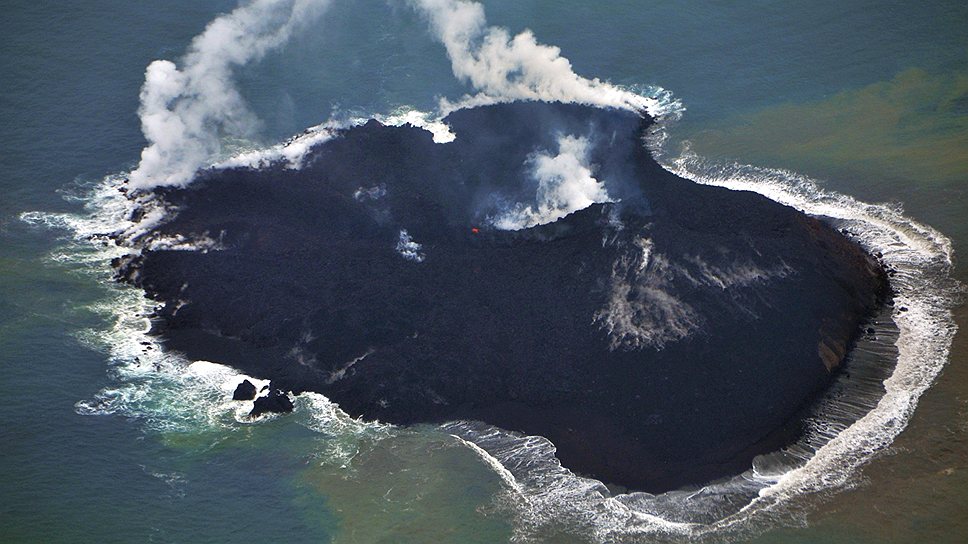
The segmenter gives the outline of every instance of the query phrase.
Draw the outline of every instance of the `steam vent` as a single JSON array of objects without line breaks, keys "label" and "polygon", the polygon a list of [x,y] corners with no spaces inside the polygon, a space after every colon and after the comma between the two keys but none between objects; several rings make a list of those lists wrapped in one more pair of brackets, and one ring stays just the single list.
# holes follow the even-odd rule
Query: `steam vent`
[{"label": "steam vent", "polygon": [[[140,286],[161,305],[153,331],[170,348],[193,358],[224,362],[284,390],[320,392],[352,415],[401,425],[470,419],[552,440],[563,465],[575,472],[632,489],[656,492],[733,474],[749,467],[752,456],[784,446],[800,434],[800,412],[829,382],[864,323],[888,294],[880,264],[830,225],[756,194],[700,185],[662,169],[642,142],[653,120],[630,112],[573,105],[527,102],[459,110],[444,119],[457,139],[439,144],[422,128],[385,126],[376,121],[345,130],[312,150],[299,170],[284,165],[203,171],[189,186],[152,189],[176,214],[141,240],[142,254],[117,261],[119,279]],[[186,251],[158,242],[179,236],[200,248]]]}]

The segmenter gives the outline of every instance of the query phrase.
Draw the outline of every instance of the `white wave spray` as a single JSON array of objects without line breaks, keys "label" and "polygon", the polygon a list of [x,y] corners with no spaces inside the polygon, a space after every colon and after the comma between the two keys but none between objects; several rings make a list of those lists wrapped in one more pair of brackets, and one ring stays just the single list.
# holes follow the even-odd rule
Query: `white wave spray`
[{"label": "white wave spray", "polygon": [[[964,290],[951,276],[952,249],[950,240],[932,228],[913,221],[892,206],[867,204],[820,188],[813,180],[794,173],[735,164],[710,163],[688,152],[668,157],[666,148],[652,148],[667,169],[699,183],[757,192],[813,216],[823,217],[847,228],[869,252],[882,254],[884,265],[893,271],[894,308],[878,325],[880,339],[860,341],[855,349],[870,360],[850,372],[868,372],[864,364],[874,366],[876,375],[896,353],[896,364],[889,375],[853,385],[845,384],[843,375],[833,387],[839,391],[820,400],[807,421],[805,434],[799,441],[782,451],[757,457],[747,472],[699,487],[658,494],[613,492],[597,481],[575,475],[556,460],[554,444],[539,436],[523,436],[480,423],[454,422],[443,429],[477,445],[492,458],[486,462],[503,468],[498,477],[508,481],[506,503],[515,520],[516,538],[521,541],[542,541],[549,530],[590,536],[596,542],[639,541],[642,537],[664,541],[706,541],[746,535],[779,524],[802,523],[801,499],[814,493],[851,487],[859,467],[890,444],[906,426],[918,402],[945,365],[956,329],[951,310]],[[652,142],[666,142],[666,135],[656,135]]]},{"label": "white wave spray", "polygon": [[[649,145],[669,170],[698,182],[758,192],[778,202],[846,224],[870,252],[881,252],[894,271],[897,364],[873,407],[853,423],[842,427],[819,424],[807,439],[817,444],[795,464],[771,467],[760,458],[745,474],[698,489],[664,494],[612,493],[601,482],[578,477],[562,467],[554,456],[554,445],[541,437],[523,437],[487,426],[457,422],[442,429],[467,440],[506,485],[519,540],[539,539],[547,527],[567,528],[606,543],[636,536],[694,538],[736,532],[771,518],[803,494],[846,485],[859,466],[889,444],[906,425],[920,397],[944,366],[955,330],[950,309],[958,286],[950,279],[951,241],[933,229],[910,220],[895,208],[867,204],[821,189],[809,179],[788,172],[709,163],[689,153],[668,155],[666,128],[660,124]],[[256,0],[214,21],[193,43],[180,68],[168,61],[156,61],[148,67],[140,112],[148,145],[129,181],[135,187],[182,184],[219,154],[221,136],[250,134],[258,124],[232,83],[232,71],[285,44],[302,26],[317,17],[327,2],[308,0]],[[673,119],[682,108],[666,92],[643,96],[596,79],[578,77],[556,47],[539,44],[529,30],[512,37],[504,28],[488,27],[481,4],[462,0],[410,0],[446,48],[455,75],[478,91],[454,103],[442,101],[440,115],[459,107],[518,100],[562,101],[643,111]],[[91,336],[108,350],[119,384],[76,406],[81,413],[127,413],[145,417],[159,427],[231,426],[247,423],[246,406],[226,403],[226,393],[243,377],[231,369],[210,363],[185,361],[164,353],[146,332],[151,305],[133,288],[120,286],[103,308],[116,319],[113,329]],[[123,180],[112,176],[92,191],[85,215],[24,213],[23,220],[68,229],[89,247],[54,257],[107,268],[107,261],[132,250],[123,244],[140,236],[168,212],[145,196],[130,200],[116,190]],[[387,434],[387,427],[352,420],[321,395],[305,394],[297,397],[297,411],[315,414],[314,429],[348,440],[365,433]],[[311,146],[329,137],[337,126],[326,123],[273,148],[234,157],[222,166],[259,165],[282,158],[296,166]],[[404,111],[386,119],[423,125],[443,143],[454,137],[436,116]],[[137,223],[130,220],[133,208],[148,208],[149,216]],[[605,198],[593,191],[589,199]]]}]

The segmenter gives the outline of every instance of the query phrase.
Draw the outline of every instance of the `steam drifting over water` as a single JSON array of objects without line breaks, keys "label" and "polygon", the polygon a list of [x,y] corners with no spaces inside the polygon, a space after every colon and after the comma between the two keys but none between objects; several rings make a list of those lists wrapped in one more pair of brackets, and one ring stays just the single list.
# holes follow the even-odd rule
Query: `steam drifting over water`
[{"label": "steam drifting over water", "polygon": [[[142,152],[141,161],[129,177],[132,188],[187,184],[200,168],[220,159],[223,137],[251,138],[257,134],[260,122],[249,109],[234,83],[236,69],[262,59],[268,52],[285,46],[292,36],[319,21],[330,0],[255,0],[213,20],[192,42],[180,66],[169,60],[157,60],[148,65],[140,97],[139,116],[148,145]],[[460,108],[517,100],[559,101],[663,113],[659,100],[627,91],[597,79],[587,79],[575,74],[557,47],[538,44],[530,30],[511,37],[506,29],[488,26],[481,4],[462,0],[416,0],[409,3],[427,18],[431,29],[446,48],[455,75],[479,91],[454,103],[443,99],[438,117]],[[282,157],[297,167],[302,154],[322,139],[332,123],[321,125],[283,145],[234,158],[222,165],[256,164]],[[425,115],[405,115],[395,120],[426,127],[442,142],[449,140],[446,131]]]},{"label": "steam drifting over water", "polygon": [[[813,215],[831,218],[847,226],[870,251],[879,251],[897,272],[893,280],[898,310],[890,317],[898,324],[896,369],[884,383],[885,393],[854,423],[819,437],[803,458],[770,472],[753,469],[743,477],[697,490],[660,495],[612,493],[599,483],[575,476],[555,463],[553,445],[539,437],[522,437],[457,421],[442,428],[470,442],[507,485],[507,501],[516,512],[519,535],[527,539],[548,524],[562,523],[604,541],[630,534],[697,536],[736,529],[768,518],[804,492],[844,485],[858,466],[888,444],[904,428],[920,397],[944,365],[955,329],[949,309],[958,287],[950,281],[951,247],[946,237],[888,207],[870,205],[818,189],[812,181],[791,173],[709,163],[689,154],[669,155],[661,129],[650,143],[669,169],[699,182],[758,192]],[[215,20],[193,43],[180,68],[170,61],[156,61],[147,68],[140,112],[147,145],[139,165],[129,176],[132,188],[186,184],[199,169],[220,158],[221,138],[230,135],[253,136],[259,126],[232,83],[232,69],[264,57],[322,14],[327,1],[256,1]],[[455,76],[471,85],[477,93],[442,103],[439,113],[404,117],[402,122],[423,123],[445,142],[448,132],[433,121],[452,109],[512,100],[561,101],[675,114],[681,108],[666,95],[641,96],[595,79],[578,77],[556,47],[539,44],[529,31],[513,36],[505,29],[488,27],[481,4],[451,0],[415,0],[409,3],[424,17],[450,58]],[[232,370],[206,363],[183,361],[155,346],[145,350],[146,309],[135,290],[119,287],[117,300],[107,301],[105,309],[117,315],[117,326],[99,338],[118,364],[118,386],[78,404],[78,412],[147,414],[161,427],[176,420],[187,425],[242,424],[246,421],[225,404],[223,394],[242,378]],[[536,205],[518,207],[495,219],[496,226],[512,229],[550,222],[568,213],[610,199],[586,160],[581,137],[561,136],[559,149],[535,155],[530,168],[540,187]],[[121,179],[109,179],[92,194],[89,206],[95,218],[27,213],[24,220],[69,228],[80,242],[61,258],[84,258],[100,266],[129,249],[113,247],[92,249],[83,243],[120,230],[136,238],[151,221],[129,222],[131,202],[115,191]],[[260,164],[282,159],[296,167],[308,148],[330,136],[326,124],[285,144],[229,159],[221,165]],[[305,395],[298,401],[300,409],[319,414],[319,431],[345,435],[367,432],[319,395]],[[420,244],[401,231],[399,250],[406,259],[423,260]],[[175,414],[176,399],[193,399]],[[170,211],[156,209],[158,222]],[[218,250],[214,243],[194,249]],[[722,505],[740,502],[733,510]]]},{"label": "steam drifting over water", "polygon": [[574,73],[569,60],[562,56],[559,48],[538,43],[533,33],[527,30],[513,36],[504,28],[488,25],[482,4],[465,0],[411,0],[410,4],[425,16],[435,37],[444,44],[455,76],[477,90],[479,94],[464,96],[457,104],[444,100],[441,105],[444,112],[454,109],[514,100],[532,100],[570,102],[589,105],[640,110],[657,113],[655,100],[622,89],[596,78],[588,79]]},{"label": "steam drifting over water", "polygon": [[140,188],[163,185],[180,185],[189,182],[199,168],[206,165],[220,154],[221,138],[228,136],[251,137],[257,132],[259,122],[250,111],[234,83],[234,69],[259,60],[268,52],[283,46],[291,36],[317,20],[329,0],[256,0],[212,21],[203,32],[193,40],[180,68],[168,60],[155,60],[147,68],[141,93],[139,113],[144,135],[149,144],[143,151],[139,165],[130,175],[131,186]]}]

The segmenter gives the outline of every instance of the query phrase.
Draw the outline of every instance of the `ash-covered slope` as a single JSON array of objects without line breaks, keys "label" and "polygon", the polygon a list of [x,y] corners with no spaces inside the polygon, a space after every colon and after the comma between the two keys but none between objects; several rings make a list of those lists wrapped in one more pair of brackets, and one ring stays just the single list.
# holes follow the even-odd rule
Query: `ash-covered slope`
[{"label": "ash-covered slope", "polygon": [[[887,286],[878,263],[828,225],[756,194],[698,185],[661,169],[641,143],[651,120],[627,112],[563,104],[517,103],[457,111],[446,120],[458,139],[438,145],[424,129],[367,123],[315,148],[300,171],[278,166],[205,172],[187,188],[156,189],[179,213],[150,236],[215,240],[216,250],[149,250],[120,264],[120,276],[165,305],[156,318],[156,332],[172,350],[233,365],[288,390],[322,392],[352,415],[401,424],[471,419],[551,439],[565,467],[625,487],[655,491],[726,475],[748,466],[753,455],[775,448],[797,436],[796,414],[826,383]],[[599,201],[555,221],[511,232],[494,227],[548,221],[589,199]]]}]

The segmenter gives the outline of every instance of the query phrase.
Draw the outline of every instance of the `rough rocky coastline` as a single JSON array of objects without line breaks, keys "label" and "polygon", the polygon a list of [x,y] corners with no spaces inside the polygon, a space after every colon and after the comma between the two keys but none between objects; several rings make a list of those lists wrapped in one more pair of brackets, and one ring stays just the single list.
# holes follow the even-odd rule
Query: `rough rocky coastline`
[{"label": "rough rocky coastline", "polygon": [[[134,244],[139,251],[115,263],[119,279],[139,287],[160,304],[152,329],[168,349],[234,366],[249,374],[272,380],[273,389],[322,392],[352,415],[403,425],[468,419],[551,439],[563,466],[609,483],[654,492],[725,476],[748,467],[753,456],[787,444],[801,432],[797,414],[829,383],[868,319],[890,295],[880,262],[831,225],[755,194],[699,185],[662,169],[642,142],[653,120],[630,112],[561,104],[513,103],[456,111],[445,120],[458,137],[451,143],[435,143],[426,130],[368,122],[315,147],[297,171],[279,163],[259,169],[237,168],[202,172],[188,187],[153,190],[176,213]],[[536,205],[544,187],[536,174],[536,157],[564,157],[563,136],[584,142],[587,166],[609,197],[549,223],[502,231],[500,218]],[[194,240],[203,251],[164,246],[159,239]]]}]

